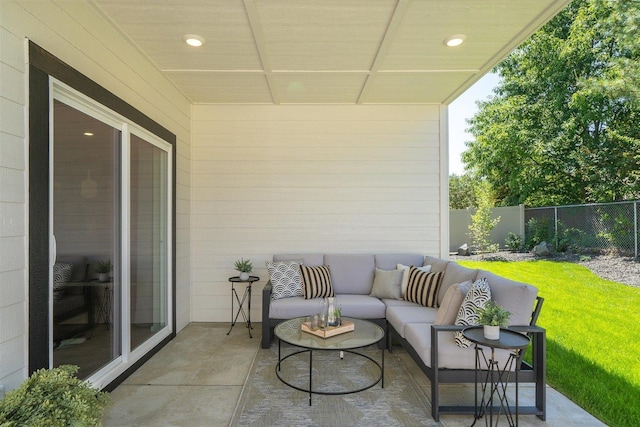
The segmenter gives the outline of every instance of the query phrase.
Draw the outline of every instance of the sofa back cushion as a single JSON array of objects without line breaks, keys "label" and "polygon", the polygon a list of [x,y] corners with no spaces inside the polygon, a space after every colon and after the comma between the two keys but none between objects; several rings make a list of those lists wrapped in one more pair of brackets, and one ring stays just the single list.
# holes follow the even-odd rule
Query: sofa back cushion
[{"label": "sofa back cushion", "polygon": [[345,294],[354,294],[369,295],[372,289],[375,270],[375,255],[328,254],[324,256],[324,263],[330,267],[331,278],[334,291],[336,295]]},{"label": "sofa back cushion", "polygon": [[298,261],[302,259],[303,265],[310,266],[322,266],[324,257],[323,254],[292,255],[290,254],[277,254],[273,256],[273,262],[294,261]]},{"label": "sofa back cushion", "polygon": [[538,291],[534,286],[508,279],[487,271],[479,270],[477,275],[478,279],[483,278],[487,278],[491,291],[492,300],[511,313],[509,325],[529,325],[535,301]]},{"label": "sofa back cushion", "polygon": [[444,260],[440,258],[429,256],[425,256],[424,258],[423,265],[432,265],[431,272],[434,272],[445,271],[450,262],[446,260]]},{"label": "sofa back cushion", "polygon": [[423,266],[424,260],[424,256],[420,254],[385,254],[381,255],[375,255],[375,267],[384,270],[395,270],[398,264],[402,264],[408,266],[412,266],[419,267]]},{"label": "sofa back cushion", "polygon": [[478,269],[471,269],[461,266],[455,262],[449,262],[446,268],[444,277],[439,291],[438,304],[441,305],[445,294],[449,287],[457,283],[462,283],[466,281],[470,281],[474,282],[478,277]]}]

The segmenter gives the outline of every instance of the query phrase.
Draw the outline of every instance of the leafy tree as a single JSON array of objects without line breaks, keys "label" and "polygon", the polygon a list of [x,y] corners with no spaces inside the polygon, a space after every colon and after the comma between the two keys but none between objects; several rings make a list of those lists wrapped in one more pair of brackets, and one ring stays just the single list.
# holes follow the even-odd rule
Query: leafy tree
[{"label": "leafy tree", "polygon": [[481,252],[497,252],[500,244],[491,242],[490,236],[491,232],[500,221],[500,217],[492,219],[492,207],[494,207],[494,201],[488,182],[483,182],[478,185],[477,199],[478,205],[478,209],[471,217],[471,223],[469,226],[469,235],[474,249]]},{"label": "leafy tree", "polygon": [[449,177],[449,205],[450,209],[464,209],[477,206],[477,199],[476,194],[477,180],[466,174],[461,175],[451,174]]},{"label": "leafy tree", "polygon": [[[471,173],[488,180],[500,205],[524,204],[531,206],[613,201],[640,197],[640,104],[638,100],[638,80],[640,43],[637,36],[620,25],[631,23],[637,29],[640,18],[640,1],[614,2],[610,0],[575,0],[495,68],[502,78],[492,98],[479,104],[479,113],[468,123],[475,140],[468,143],[462,159]],[[634,78],[625,78],[630,73]]]}]

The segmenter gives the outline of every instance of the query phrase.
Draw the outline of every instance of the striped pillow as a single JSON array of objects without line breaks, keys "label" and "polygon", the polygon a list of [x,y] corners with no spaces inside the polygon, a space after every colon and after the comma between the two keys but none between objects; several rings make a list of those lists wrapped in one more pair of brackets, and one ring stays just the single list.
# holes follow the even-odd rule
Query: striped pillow
[{"label": "striped pillow", "polygon": [[329,266],[327,265],[312,267],[300,265],[300,273],[302,280],[302,284],[304,291],[304,298],[306,299],[330,297],[334,296],[329,268]]},{"label": "striped pillow", "polygon": [[428,273],[422,271],[411,265],[409,272],[409,279],[404,299],[411,302],[417,303],[426,307],[437,307],[438,299],[438,294],[440,285],[444,276],[444,272]]}]

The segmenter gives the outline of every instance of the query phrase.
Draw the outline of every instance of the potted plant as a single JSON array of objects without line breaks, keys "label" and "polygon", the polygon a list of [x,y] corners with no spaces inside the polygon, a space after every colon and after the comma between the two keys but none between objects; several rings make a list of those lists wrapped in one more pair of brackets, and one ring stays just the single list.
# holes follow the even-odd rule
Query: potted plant
[{"label": "potted plant", "polygon": [[113,268],[113,266],[110,260],[100,260],[96,265],[95,271],[98,273],[98,280],[101,282],[106,282],[110,279],[110,274]]},{"label": "potted plant", "polygon": [[240,271],[240,280],[248,280],[249,276],[249,275],[252,271],[252,264],[250,260],[246,260],[242,259],[241,260],[237,260],[235,263],[235,268],[239,273]]},{"label": "potted plant", "polygon": [[31,426],[102,426],[102,417],[104,409],[110,400],[108,394],[94,388],[87,382],[81,380],[76,377],[78,366],[70,365],[62,365],[53,369],[42,369],[38,370],[25,380],[20,387],[7,393],[4,399],[0,400],[0,425],[4,427]]},{"label": "potted plant", "polygon": [[485,338],[493,340],[499,339],[500,327],[507,327],[511,313],[493,301],[488,301],[484,308],[480,308],[476,310],[478,317],[478,324],[484,326],[484,334]]}]

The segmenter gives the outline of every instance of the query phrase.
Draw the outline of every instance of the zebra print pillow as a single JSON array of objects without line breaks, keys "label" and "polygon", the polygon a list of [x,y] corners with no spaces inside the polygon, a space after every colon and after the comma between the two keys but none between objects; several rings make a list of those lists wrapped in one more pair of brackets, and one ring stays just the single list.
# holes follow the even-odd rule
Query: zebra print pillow
[{"label": "zebra print pillow", "polygon": [[[471,326],[477,325],[478,320],[478,316],[476,312],[477,308],[483,308],[491,298],[491,293],[487,278],[483,278],[474,282],[470,289],[463,300],[454,324],[456,325]],[[463,349],[471,346],[472,342],[464,338],[461,331],[457,331],[454,336],[456,344]]]},{"label": "zebra print pillow", "polygon": [[54,301],[59,300],[62,296],[64,292],[64,284],[70,280],[72,274],[73,264],[67,263],[55,263],[53,267],[53,297]]}]

